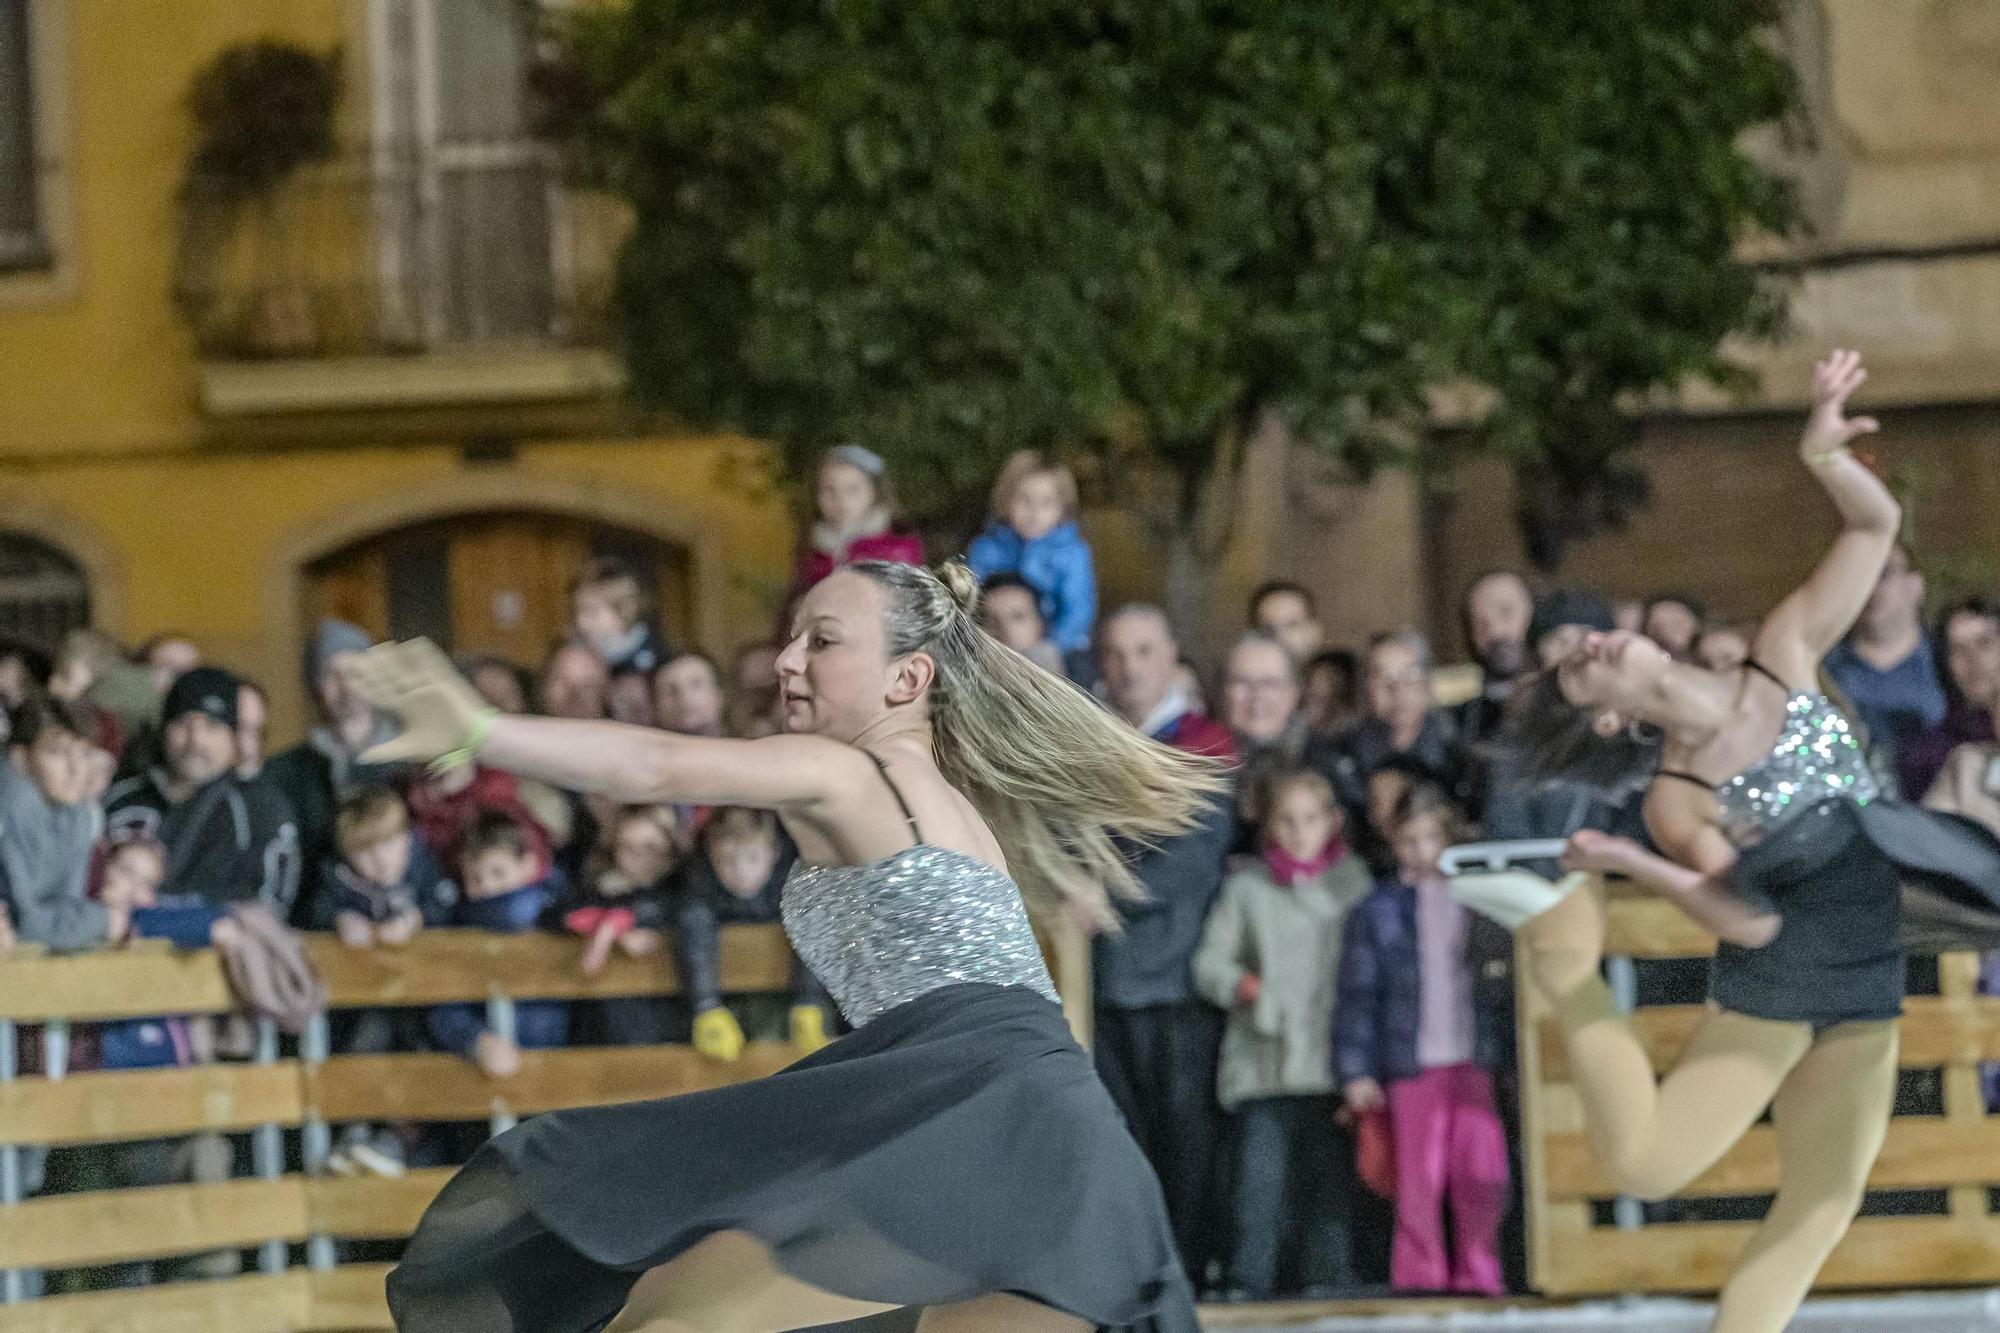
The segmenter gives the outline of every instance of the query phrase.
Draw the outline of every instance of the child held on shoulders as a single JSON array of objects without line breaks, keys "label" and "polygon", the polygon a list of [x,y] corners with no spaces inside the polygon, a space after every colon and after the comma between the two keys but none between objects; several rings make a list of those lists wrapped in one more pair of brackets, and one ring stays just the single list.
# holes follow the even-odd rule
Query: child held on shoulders
[{"label": "child held on shoulders", "polygon": [[[1417,782],[1399,800],[1390,823],[1396,869],[1352,909],[1344,933],[1335,1024],[1335,1071],[1344,1084],[1347,1108],[1357,1116],[1387,1104],[1395,1155],[1395,1228],[1390,1266],[1396,1289],[1498,1295],[1505,1291],[1496,1249],[1507,1200],[1508,1162],[1490,1071],[1498,1045],[1492,1017],[1477,1008],[1470,936],[1487,925],[1454,902],[1438,863],[1446,847],[1468,835],[1448,797],[1433,783]],[[1443,1212],[1450,1201],[1452,1244],[1446,1244]]]},{"label": "child held on shoulders", "polygon": [[925,559],[922,538],[897,518],[884,459],[858,444],[843,444],[827,451],[818,468],[815,495],[816,518],[796,560],[791,595],[793,601],[843,565],[867,560],[919,564]]},{"label": "child held on shoulders", "polygon": [[612,677],[628,674],[648,676],[669,656],[658,630],[648,621],[648,600],[635,573],[620,560],[599,557],[588,562],[571,587],[572,628],[577,638],[603,661]]},{"label": "child held on shoulders", "polygon": [[[584,941],[579,967],[587,978],[600,974],[615,952],[636,958],[658,955],[664,948],[669,878],[679,858],[675,813],[670,806],[634,805],[621,808],[611,817],[585,880],[559,907],[560,928]],[[598,1001],[576,1015],[579,1044],[652,1045],[685,1036],[686,1022],[672,1023],[673,1011],[664,996],[619,996]]]},{"label": "child held on shoulders", "polygon": [[966,562],[981,581],[1001,572],[1018,573],[1036,592],[1050,639],[1066,654],[1088,649],[1097,613],[1097,587],[1092,553],[1077,524],[1078,488],[1071,470],[1031,450],[1016,454],[1003,469],[993,491],[989,524],[970,545]]},{"label": "child held on shoulders", "polygon": [[1297,769],[1268,783],[1262,854],[1233,868],[1212,908],[1192,969],[1203,996],[1229,1013],[1217,1072],[1220,1103],[1237,1117],[1232,1213],[1235,1241],[1228,1274],[1230,1288],[1254,1300],[1277,1295],[1280,1270],[1291,1269],[1302,1289],[1344,1287],[1354,1279],[1348,1223],[1353,1144],[1337,1127],[1331,1040],[1342,927],[1348,910],[1369,891],[1369,875],[1343,839],[1344,816],[1325,777]]},{"label": "child held on shoulders", "polygon": [[[447,921],[450,925],[502,934],[521,934],[536,931],[560,896],[560,879],[545,866],[530,828],[516,815],[492,810],[478,815],[466,831],[460,847],[461,896]],[[439,1048],[471,1059],[488,1077],[507,1078],[520,1071],[522,1050],[561,1047],[568,1036],[568,1008],[562,1001],[524,1000],[513,1004],[516,1032],[511,1038],[488,1027],[486,1006],[467,1003],[436,1006],[428,1015],[429,1033]]]},{"label": "child held on shoulders", "polygon": [[674,908],[682,975],[694,1013],[694,1044],[705,1056],[729,1062],[739,1057],[746,1040],[788,1040],[808,1053],[827,1044],[827,996],[812,972],[794,957],[792,996],[753,995],[724,998],[721,992],[720,927],[730,924],[767,924],[779,921],[781,889],[797,856],[774,813],[728,806],[713,811],[679,873]]}]

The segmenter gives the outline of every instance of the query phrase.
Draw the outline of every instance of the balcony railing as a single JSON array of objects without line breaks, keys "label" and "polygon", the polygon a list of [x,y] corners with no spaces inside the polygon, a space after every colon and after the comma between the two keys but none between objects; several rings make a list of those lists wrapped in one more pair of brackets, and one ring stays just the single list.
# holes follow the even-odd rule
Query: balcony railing
[{"label": "balcony railing", "polygon": [[230,361],[411,354],[470,347],[592,347],[604,342],[611,271],[627,222],[617,202],[567,188],[555,155],[541,143],[462,145],[423,158],[387,147],[302,171],[271,195],[191,227],[184,238],[178,295],[207,361]]}]

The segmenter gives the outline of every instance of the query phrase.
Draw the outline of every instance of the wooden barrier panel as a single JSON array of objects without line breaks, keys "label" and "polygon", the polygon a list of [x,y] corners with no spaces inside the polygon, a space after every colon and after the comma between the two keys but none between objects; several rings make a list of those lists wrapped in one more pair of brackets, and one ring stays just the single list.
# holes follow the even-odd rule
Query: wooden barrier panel
[{"label": "wooden barrier panel", "polygon": [[[1989,1214],[1986,1191],[2000,1182],[2000,1119],[1986,1116],[1978,1081],[1978,1062],[2000,1058],[2000,999],[1976,996],[1977,957],[1954,954],[1940,959],[1941,995],[1908,999],[1900,1026],[1902,1067],[1942,1071],[1943,1114],[1896,1116],[1869,1178],[1871,1189],[1944,1191],[1947,1202],[1943,1214],[1862,1217],[1819,1276],[1821,1288],[1899,1287],[2000,1281],[2000,1218]],[[1672,1222],[1623,1227],[1596,1223],[1592,1204],[1616,1196],[1616,1186],[1600,1168],[1588,1144],[1561,1032],[1538,995],[1523,985],[1518,1029],[1531,1277],[1536,1287],[1549,1295],[1576,1296],[1639,1292],[1715,1292],[1756,1227],[1742,1222]],[[1615,894],[1609,905],[1608,953],[1643,959],[1705,956],[1714,942],[1663,901]],[[1680,1194],[1687,1198],[1769,1195],[1779,1185],[1775,1130],[1758,1125]],[[1642,1007],[1630,1018],[1633,1032],[1659,1072],[1671,1071],[1708,1009],[1698,1005]]]},{"label": "wooden barrier panel", "polygon": [[303,1115],[300,1069],[288,1061],[265,1065],[215,1065],[143,1071],[85,1073],[58,1080],[28,1078],[0,1084],[0,1143],[58,1145],[124,1141],[204,1132],[241,1130],[268,1123],[296,1127]]},{"label": "wooden barrier panel", "polygon": [[[584,945],[578,937],[549,934],[500,935],[476,930],[424,930],[406,946],[351,950],[329,935],[308,936],[308,955],[326,980],[334,1009],[413,1006],[485,999],[497,984],[518,997],[577,999],[680,994],[681,983],[669,953],[635,960],[618,953],[596,977],[584,977],[579,964]],[[791,951],[780,927],[774,926],[724,926],[722,938],[722,989],[728,993],[783,991],[792,985]]]},{"label": "wooden barrier panel", "polygon": [[216,1014],[230,1011],[236,1006],[218,964],[210,951],[174,951],[159,942],[144,942],[115,951],[72,955],[25,953],[0,960],[0,1019],[39,1023],[51,1019],[98,1020],[170,1014]]},{"label": "wooden barrier panel", "polygon": [[399,1178],[360,1177],[354,1178],[325,1177],[306,1180],[306,1209],[310,1231],[350,1239],[399,1239],[413,1233],[424,1209],[453,1175],[451,1167],[411,1171]]},{"label": "wooden barrier panel", "polygon": [[[315,1309],[321,1285],[315,1279],[334,1276],[298,1270],[276,1275],[260,1275],[61,1296],[0,1307],[0,1333],[292,1333],[389,1328],[385,1305],[379,1323],[338,1323],[322,1321]],[[329,1314],[367,1314],[367,1306],[350,1299],[329,1301]],[[327,1284],[342,1295],[346,1294],[337,1284]],[[379,1283],[379,1275],[363,1275]]]},{"label": "wooden barrier panel", "polygon": [[68,1268],[203,1252],[211,1249],[248,1247],[270,1238],[301,1240],[307,1235],[305,1177],[291,1176],[272,1180],[240,1179],[223,1182],[81,1192],[36,1198],[0,1209],[0,1254],[10,1266],[25,1268]]},{"label": "wooden barrier panel", "polygon": [[377,1119],[484,1120],[499,1108],[518,1116],[560,1108],[664,1097],[747,1081],[773,1073],[797,1059],[799,1053],[786,1043],[750,1043],[739,1061],[721,1064],[684,1045],[606,1049],[577,1048],[522,1052],[522,1071],[507,1080],[490,1079],[462,1057],[430,1053],[337,1057],[306,1071],[305,1103],[329,1122]]}]

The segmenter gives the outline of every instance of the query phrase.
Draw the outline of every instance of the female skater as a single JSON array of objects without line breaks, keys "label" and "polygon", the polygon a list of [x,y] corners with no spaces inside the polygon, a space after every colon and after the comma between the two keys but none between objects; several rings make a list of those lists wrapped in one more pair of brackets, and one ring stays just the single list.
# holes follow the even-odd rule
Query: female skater
[{"label": "female skater", "polygon": [[[1605,833],[1578,832],[1568,847],[1560,886],[1521,872],[1461,876],[1453,886],[1464,901],[1517,928],[1527,943],[1531,977],[1548,997],[1563,1027],[1594,1153],[1622,1191],[1649,1199],[1673,1194],[1709,1167],[1771,1106],[1778,1136],[1780,1179],[1775,1201],[1720,1294],[1715,1333],[1776,1333],[1784,1327],[1855,1214],[1893,1106],[1905,964],[1900,883],[1904,869],[1960,885],[1961,922],[1991,921],[1996,847],[1965,827],[1882,801],[1850,724],[1814,685],[1818,661],[1857,617],[1887,559],[1901,520],[1897,503],[1848,446],[1877,423],[1843,416],[1846,400],[1866,377],[1856,353],[1836,351],[1817,366],[1800,456],[1837,508],[1843,528],[1819,567],[1762,622],[1743,667],[1720,673],[1677,660],[1633,632],[1592,633],[1530,691],[1510,726],[1532,773],[1611,780],[1654,755],[1638,728],[1659,730],[1661,768],[1644,797],[1647,826],[1664,857]],[[1665,895],[1720,937],[1711,980],[1711,1007],[1682,1059],[1661,1083],[1599,974],[1605,924],[1597,874],[1626,875]]]},{"label": "female skater", "polygon": [[542,1115],[491,1141],[438,1196],[389,1282],[390,1306],[403,1333],[760,1332],[812,1327],[917,1305],[926,1332],[1078,1330],[1092,1325],[1194,1330],[1192,1305],[1154,1178],[1065,1023],[1015,882],[1090,902],[1090,886],[1133,887],[1113,838],[1162,838],[1187,826],[1218,781],[1206,767],[1116,724],[1081,693],[989,639],[974,624],[970,572],[868,562],[832,574],[802,599],[779,666],[787,734],[756,741],[713,740],[618,725],[494,715],[426,642],[376,648],[357,669],[361,689],[405,726],[380,757],[480,762],[625,802],[774,808],[802,850],[783,902],[786,929],[857,1031],[769,1079],[677,1098]]}]

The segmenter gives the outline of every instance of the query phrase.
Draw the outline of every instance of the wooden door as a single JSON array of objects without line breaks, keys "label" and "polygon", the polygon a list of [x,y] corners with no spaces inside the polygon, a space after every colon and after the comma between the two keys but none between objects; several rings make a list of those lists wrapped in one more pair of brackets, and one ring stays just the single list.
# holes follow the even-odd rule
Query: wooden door
[{"label": "wooden door", "polygon": [[566,515],[504,512],[461,516],[416,525],[377,536],[316,562],[305,574],[308,623],[329,615],[352,621],[378,638],[427,636],[458,656],[492,655],[532,667],[568,630],[569,587],[586,560],[598,555],[623,559],[655,595],[659,627],[671,643],[689,643],[693,620],[687,552],[647,536]]}]

